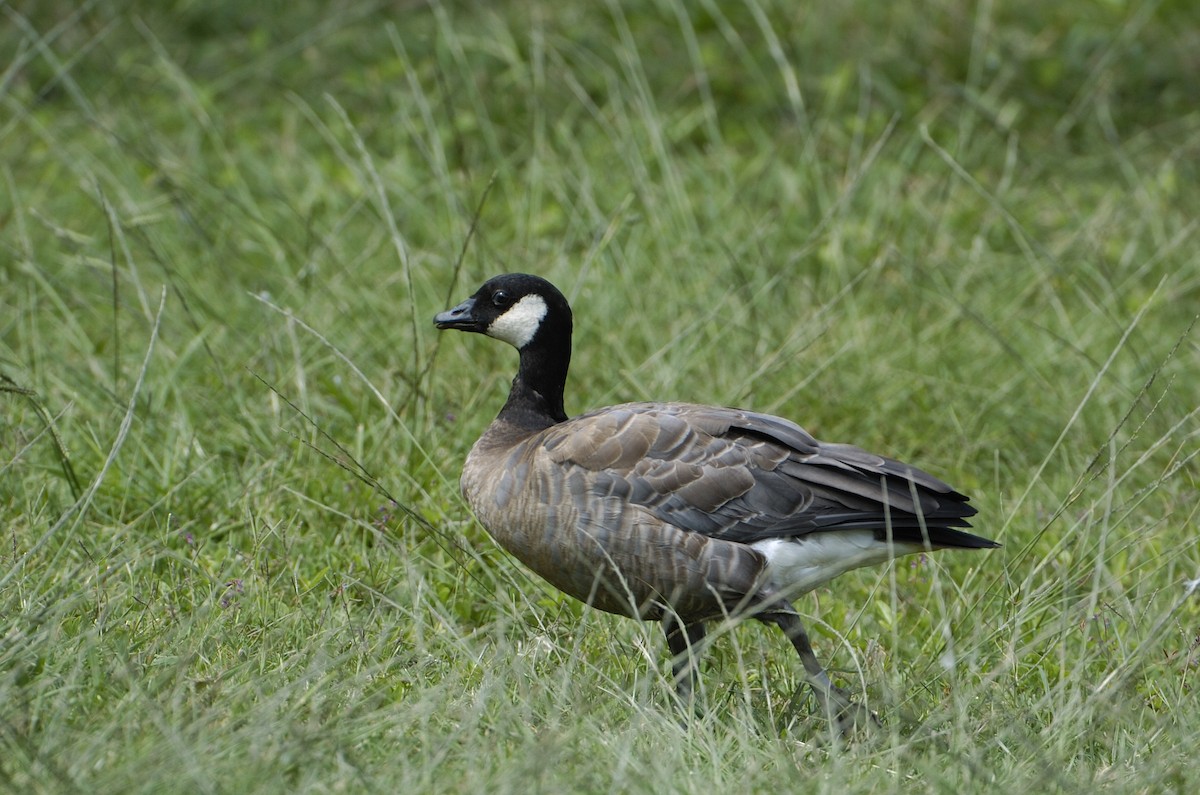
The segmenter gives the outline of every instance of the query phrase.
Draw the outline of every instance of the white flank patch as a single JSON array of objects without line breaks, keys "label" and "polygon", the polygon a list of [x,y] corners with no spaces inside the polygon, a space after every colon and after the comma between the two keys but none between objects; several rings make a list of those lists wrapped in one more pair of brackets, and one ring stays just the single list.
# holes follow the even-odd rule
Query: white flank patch
[{"label": "white flank patch", "polygon": [[773,585],[794,594],[805,593],[852,569],[886,562],[893,557],[923,551],[924,545],[917,543],[893,543],[890,549],[886,542],[876,539],[873,532],[868,530],[847,530],[815,533],[797,538],[770,539],[750,545],[767,558],[769,576]]},{"label": "white flank patch", "polygon": [[487,335],[504,341],[519,349],[523,348],[535,335],[548,310],[547,305],[541,295],[529,294],[520,299],[516,304],[494,320],[487,330]]}]

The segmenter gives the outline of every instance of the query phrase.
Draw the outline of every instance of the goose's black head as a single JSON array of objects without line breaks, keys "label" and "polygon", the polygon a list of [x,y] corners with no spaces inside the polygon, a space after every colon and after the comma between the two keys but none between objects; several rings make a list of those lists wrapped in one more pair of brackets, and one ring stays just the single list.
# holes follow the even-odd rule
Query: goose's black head
[{"label": "goose's black head", "polygon": [[566,299],[558,289],[542,278],[526,274],[506,274],[489,279],[469,298],[457,306],[433,317],[437,329],[454,329],[485,334],[512,344],[520,353],[520,365],[506,403],[499,416],[511,425],[532,432],[567,419],[563,404],[563,394],[571,356],[572,314]]},{"label": "goose's black head", "polygon": [[529,347],[560,347],[564,341],[568,348],[572,331],[572,314],[567,301],[560,291],[545,279],[527,274],[504,274],[488,280],[472,296],[453,308],[434,316],[434,322],[438,329],[453,329],[484,334],[507,342],[521,351]]}]

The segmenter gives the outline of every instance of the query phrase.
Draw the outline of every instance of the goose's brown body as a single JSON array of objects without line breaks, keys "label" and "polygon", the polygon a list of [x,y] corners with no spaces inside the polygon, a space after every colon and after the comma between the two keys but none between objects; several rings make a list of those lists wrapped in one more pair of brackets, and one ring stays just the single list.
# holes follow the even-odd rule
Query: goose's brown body
[{"label": "goose's brown body", "polygon": [[789,421],[751,412],[688,404],[639,403],[609,407],[534,431],[498,417],[475,444],[465,463],[462,480],[463,493],[483,525],[503,547],[560,590],[607,612],[658,620],[668,612],[688,623],[718,618],[752,605],[764,587],[796,596],[855,566],[830,567],[827,576],[798,589],[772,575],[767,557],[752,544],[781,538],[800,545],[822,533],[869,529],[879,537],[879,557],[857,565],[920,549],[976,545],[977,537],[952,529],[973,511],[962,496],[927,474],[852,446],[823,444]]},{"label": "goose's brown body", "polygon": [[[665,431],[655,423],[654,406],[615,407],[600,418],[587,416],[532,433],[498,419],[475,444],[463,467],[462,491],[480,521],[499,544],[560,590],[607,612],[647,619],[662,619],[665,608],[692,620],[716,618],[756,589],[766,565],[765,557],[750,547],[682,529],[656,517],[647,499],[641,504],[630,501],[630,479],[637,477],[640,463],[643,475],[667,485],[682,486],[697,482],[687,464],[671,459],[692,432],[683,425]],[[646,454],[657,454],[666,472],[645,472]]]}]

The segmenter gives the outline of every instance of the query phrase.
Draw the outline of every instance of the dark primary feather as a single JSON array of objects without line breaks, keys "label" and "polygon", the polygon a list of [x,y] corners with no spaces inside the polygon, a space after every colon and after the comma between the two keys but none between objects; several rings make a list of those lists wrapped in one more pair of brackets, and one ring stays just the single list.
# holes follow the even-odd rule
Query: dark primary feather
[{"label": "dark primary feather", "polygon": [[967,518],[977,513],[964,496],[926,472],[850,445],[820,443],[796,424],[780,418],[746,411],[698,405],[640,403],[608,407],[545,429],[543,447],[556,464],[587,470],[590,476],[574,481],[595,496],[615,496],[646,509],[662,521],[679,528],[723,540],[744,543],[837,530],[868,529],[897,541],[927,541],[931,547],[991,547],[993,542],[953,529],[970,527]]}]

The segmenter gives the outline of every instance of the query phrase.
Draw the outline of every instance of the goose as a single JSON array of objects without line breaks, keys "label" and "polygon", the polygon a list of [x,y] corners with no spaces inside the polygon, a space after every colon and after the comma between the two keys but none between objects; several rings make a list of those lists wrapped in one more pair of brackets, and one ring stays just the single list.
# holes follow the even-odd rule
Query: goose
[{"label": "goose", "polygon": [[462,303],[435,316],[435,327],[483,334],[507,342],[519,351],[519,368],[503,408],[467,454],[461,477],[461,493],[479,521],[498,544],[562,592],[605,612],[662,623],[671,656],[675,692],[681,704],[692,704],[699,677],[697,657],[709,622],[748,617],[779,627],[796,650],[823,713],[844,733],[879,719],[833,684],[818,659],[792,600],[850,570],[888,561],[897,556],[939,549],[987,549],[999,544],[964,531],[976,510],[963,495],[923,470],[851,445],[822,443],[790,420],[751,411],[685,403],[629,403],[597,409],[572,418],[564,411],[564,391],[572,350],[573,313],[563,294],[544,278],[514,272],[492,278]]}]

